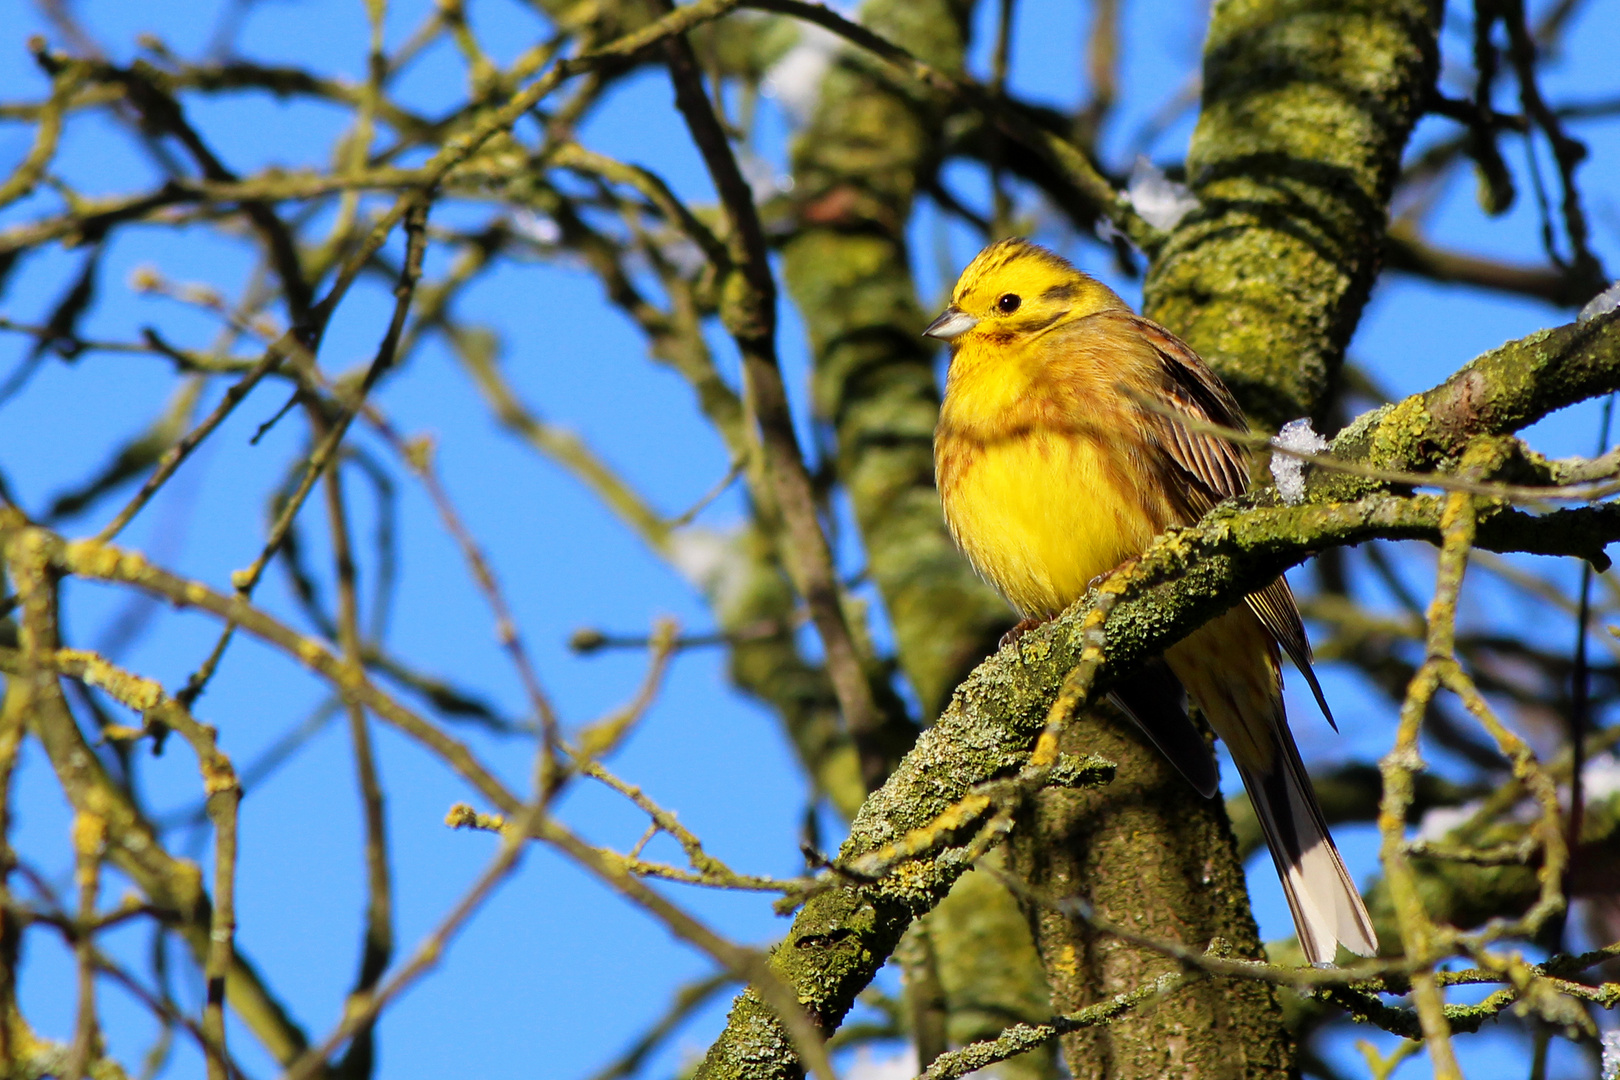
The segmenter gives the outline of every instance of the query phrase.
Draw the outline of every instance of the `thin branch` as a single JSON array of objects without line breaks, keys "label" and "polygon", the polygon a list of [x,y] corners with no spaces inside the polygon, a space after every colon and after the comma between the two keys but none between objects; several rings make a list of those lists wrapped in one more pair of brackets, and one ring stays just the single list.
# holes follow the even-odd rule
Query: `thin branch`
[{"label": "thin branch", "polygon": [[[228,924],[216,924],[208,895],[195,868],[166,852],[126,792],[114,782],[83,737],[62,693],[55,664],[59,646],[56,603],[57,578],[66,568],[52,560],[68,547],[61,539],[29,526],[14,509],[0,511],[0,550],[5,553],[9,578],[24,603],[18,652],[0,648],[0,659],[35,716],[34,728],[69,800],[79,812],[90,810],[105,824],[109,859],[157,905],[171,912],[188,946],[204,970],[215,955],[216,930],[229,945]],[[236,1011],[274,1057],[286,1061],[304,1049],[305,1037],[234,949],[229,951],[226,990]],[[235,777],[219,773],[211,763],[212,733],[199,729],[193,731],[207,793],[228,789]],[[184,734],[191,729],[182,710],[172,710],[166,721]],[[130,691],[160,708],[166,699],[134,685]],[[99,552],[109,550],[91,542],[79,542],[76,550]],[[228,833],[231,820],[221,815],[215,824]],[[109,687],[121,681],[109,671]],[[133,560],[113,558],[130,569]],[[211,810],[230,809],[217,801]],[[226,918],[232,914],[227,896]]]},{"label": "thin branch", "polygon": [[203,783],[207,813],[215,831],[215,877],[208,950],[204,965],[206,993],[202,1031],[210,1080],[221,1080],[229,1070],[224,1011],[228,976],[234,957],[235,909],[235,880],[238,843],[238,809],[243,790],[230,761],[218,748],[214,730],[196,721],[183,703],[165,693],[159,684],[121,669],[93,652],[61,648],[50,660],[56,670],[102,690],[137,712],[150,724],[177,730],[196,753]]},{"label": "thin branch", "polygon": [[1070,1016],[1059,1016],[1040,1024],[1021,1023],[1006,1029],[1000,1036],[939,1055],[917,1080],[956,1080],[978,1070],[1037,1048],[1057,1037],[1087,1028],[1106,1024],[1130,1010],[1173,993],[1197,976],[1184,972],[1170,972],[1132,991],[1118,994],[1108,1000],[1088,1007]]},{"label": "thin branch", "polygon": [[323,1072],[331,1055],[358,1032],[374,1023],[378,1015],[413,983],[439,964],[450,942],[505,878],[516,868],[524,846],[519,835],[503,840],[500,850],[486,869],[457,903],[415,949],[409,962],[375,990],[353,996],[341,1022],[320,1044],[306,1052],[282,1074],[282,1080],[312,1080]]},{"label": "thin branch", "polygon": [[917,59],[906,50],[819,3],[796,0],[747,0],[744,6],[787,15],[818,25],[865,49],[911,79],[983,113],[1012,137],[1049,161],[1074,187],[1095,204],[1098,213],[1149,254],[1161,245],[1165,236],[1138,215],[1128,197],[1114,187],[1079,149],[1064,136],[1040,126],[1022,112],[999,101],[991,92],[964,76],[953,76]]},{"label": "thin branch", "polygon": [[270,346],[250,370],[226,390],[221,400],[206,418],[164,453],[157,468],[131,500],[96,536],[98,542],[111,542],[172,476],[201,442],[214,432],[259,382],[291,354],[295,339],[289,333]]},{"label": "thin branch", "polygon": [[[102,817],[81,809],[73,818],[72,835],[75,858],[75,878],[79,892],[78,932],[74,945],[77,973],[76,1017],[66,1072],[70,1080],[84,1080],[93,1061],[99,1056],[98,1047],[101,1039],[95,992],[96,969],[90,926],[94,920],[101,879],[101,868],[108,826]],[[219,1080],[222,1075],[214,1072],[211,1059],[209,1080]]]},{"label": "thin branch", "polygon": [[1441,955],[1442,941],[1424,909],[1403,841],[1407,807],[1412,797],[1412,778],[1421,766],[1417,744],[1423,713],[1442,681],[1438,663],[1454,658],[1456,606],[1468,552],[1474,540],[1476,520],[1472,497],[1456,492],[1447,496],[1442,527],[1444,538],[1435,595],[1427,615],[1428,632],[1427,659],[1413,679],[1402,708],[1395,747],[1381,762],[1384,791],[1378,822],[1382,838],[1381,857],[1406,955],[1425,968],[1412,976],[1413,997],[1423,1034],[1437,1078],[1462,1080],[1450,1040],[1450,1028],[1444,1013],[1444,1000],[1429,967]]},{"label": "thin branch", "polygon": [[[434,469],[431,443],[423,440],[407,440],[378,413],[371,417],[374,426],[406,463],[428,494],[441,521],[456,543],[478,587],[495,617],[497,639],[518,675],[543,736],[555,746],[559,724],[555,709],[544,689],[525,645],[518,625],[489,560],[464,522]],[[548,755],[548,767],[553,767],[555,761]]]},{"label": "thin branch", "polygon": [[44,176],[59,143],[68,100],[77,93],[87,74],[86,66],[81,63],[70,63],[53,73],[51,94],[35,117],[36,127],[34,143],[10,176],[0,183],[0,209],[31,193]]},{"label": "thin branch", "polygon": [[464,132],[448,140],[421,169],[429,182],[422,190],[405,194],[376,222],[366,240],[345,260],[327,294],[315,306],[313,315],[318,325],[324,324],[372,256],[381,248],[392,231],[408,214],[425,205],[428,192],[455,168],[477,153],[494,135],[508,130],[526,113],[570,77],[590,71],[600,64],[628,59],[667,40],[674,40],[695,27],[715,20],[737,7],[741,0],[695,0],[597,50],[557,62],[544,74]]},{"label": "thin branch", "polygon": [[1515,264],[1442,248],[1425,241],[1408,220],[1393,221],[1386,236],[1384,250],[1385,265],[1389,268],[1437,281],[1473,286],[1497,292],[1534,297],[1562,307],[1578,307],[1592,296],[1591,284],[1564,268]]},{"label": "thin branch", "polygon": [[647,1058],[694,1012],[705,1005],[721,990],[734,983],[735,979],[730,973],[722,971],[686,984],[679,988],[666,1012],[614,1061],[592,1074],[589,1080],[619,1080],[637,1073]]},{"label": "thin branch", "polygon": [[[342,693],[350,694],[385,721],[427,747],[487,799],[506,813],[516,813],[521,801],[463,745],[376,687],[370,680],[352,679],[351,669],[322,642],[303,635],[237,596],[224,594],[199,582],[175,576],[151,564],[141,554],[89,541],[69,542],[21,522],[12,511],[0,511],[0,543],[34,545],[53,571],[130,585],[179,606],[200,609],[236,625],[314,671]],[[174,696],[184,704],[182,694]]]},{"label": "thin branch", "polygon": [[[384,799],[365,708],[351,697],[345,701],[363,819],[367,896],[360,965],[349,999],[351,1005],[361,1004],[372,993],[388,965],[394,946],[392,888]],[[326,472],[325,485],[330,536],[338,588],[338,638],[351,682],[365,680],[355,570],[340,468],[334,467]],[[374,1069],[374,1028],[368,1023],[355,1029],[339,1071],[343,1075],[369,1079]],[[323,431],[325,424],[317,409],[311,409],[314,431]],[[403,284],[404,303],[408,304],[411,288]]]},{"label": "thin branch", "polygon": [[[390,324],[362,380],[310,454],[296,489],[287,499],[257,557],[249,567],[232,573],[232,584],[241,600],[249,600],[270,560],[280,548],[315,483],[336,457],[351,423],[380,378],[394,366],[400,337],[421,270],[426,241],[426,206],[413,210],[406,223],[407,253],[395,291],[396,302]],[[197,699],[209,683],[234,633],[234,624],[227,623],[208,658],[190,677],[181,695],[188,705]]]},{"label": "thin branch", "polygon": [[738,979],[747,981],[764,997],[790,1037],[794,1049],[817,1080],[836,1080],[823,1034],[810,1019],[795,994],[767,964],[763,955],[729,942],[572,833],[553,819],[540,819],[531,826],[535,837],[560,850],[638,907],[658,920],[674,935],[705,953]]},{"label": "thin branch", "polygon": [[[1528,24],[1523,0],[1505,0],[1501,6],[1501,17],[1509,36],[1509,58],[1514,68],[1525,113],[1532,118],[1548,139],[1558,166],[1563,192],[1562,210],[1566,234],[1572,250],[1571,271],[1585,282],[1589,295],[1595,295],[1608,282],[1603,267],[1589,246],[1587,224],[1574,174],[1578,165],[1587,155],[1586,147],[1563,130],[1562,123],[1542,97],[1537,79],[1536,62],[1537,44]],[[1534,164],[1534,148],[1530,147],[1531,160]]]},{"label": "thin branch", "polygon": [[782,537],[788,568],[822,640],[826,664],[849,730],[861,754],[862,772],[869,789],[878,786],[892,765],[880,743],[880,729],[885,725],[866,673],[866,656],[846,618],[830,547],[819,520],[812,484],[799,446],[776,353],[776,291],[764,234],[752,195],[706,92],[690,43],[678,35],[664,44],[676,101],[720,195],[730,227],[730,254],[738,275],[721,315],[742,353],[745,399],[758,430],[765,471],[785,527]]}]

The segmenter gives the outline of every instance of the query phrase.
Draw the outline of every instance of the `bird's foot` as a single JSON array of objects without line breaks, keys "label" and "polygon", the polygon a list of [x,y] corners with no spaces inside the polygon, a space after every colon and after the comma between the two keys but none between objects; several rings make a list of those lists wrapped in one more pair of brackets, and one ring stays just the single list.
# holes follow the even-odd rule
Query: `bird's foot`
[{"label": "bird's foot", "polygon": [[1018,641],[1028,631],[1050,620],[1046,618],[1039,618],[1031,617],[1022,620],[1003,635],[998,642],[998,648],[1003,648]]},{"label": "bird's foot", "polygon": [[1092,578],[1088,583],[1088,588],[1096,588],[1109,579],[1117,575],[1129,573],[1137,564],[1140,560],[1134,557],[1125,560],[1114,567]]}]

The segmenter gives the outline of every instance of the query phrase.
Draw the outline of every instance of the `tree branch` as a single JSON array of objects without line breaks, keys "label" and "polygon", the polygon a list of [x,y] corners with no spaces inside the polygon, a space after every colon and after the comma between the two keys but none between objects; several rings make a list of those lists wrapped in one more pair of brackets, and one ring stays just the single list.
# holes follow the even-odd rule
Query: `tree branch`
[{"label": "tree branch", "polygon": [[[1268,489],[1222,505],[1197,525],[1161,535],[1141,557],[1119,569],[1058,619],[1035,629],[985,662],[958,688],[950,705],[857,815],[839,859],[846,864],[930,823],[986,781],[1021,768],[1067,675],[1078,664],[1089,633],[1105,638],[1085,694],[1073,703],[1077,711],[1098,700],[1116,680],[1286,569],[1323,548],[1382,538],[1441,540],[1444,497],[1373,492],[1353,502],[1341,502],[1323,486],[1310,488],[1305,505],[1283,506]],[[967,866],[963,842],[903,863],[872,885],[835,890],[810,899],[770,961],[826,1031],[832,1030],[891,951],[910,920],[932,907]],[[1487,380],[1470,416],[1483,427],[1620,385],[1619,318],[1576,336],[1591,348],[1579,378],[1551,361],[1534,366],[1526,378]],[[1419,414],[1421,402],[1456,400],[1444,385],[1362,418],[1333,444],[1336,455],[1367,446],[1364,459],[1380,467],[1419,468],[1442,465],[1444,448],[1465,437],[1456,409]],[[1476,543],[1485,548],[1592,554],[1620,537],[1620,508],[1607,504],[1538,517],[1495,507],[1481,511]],[[794,1078],[798,1068],[760,1001],[744,993],[698,1075],[708,1080],[735,1076]],[[1536,343],[1570,336],[1567,326],[1509,344],[1476,360],[1467,370],[1498,372],[1501,356],[1523,351],[1539,355]]]},{"label": "tree branch", "polygon": [[706,163],[727,214],[732,271],[722,288],[722,318],[742,353],[745,398],[758,428],[764,470],[784,526],[781,538],[789,572],[808,607],[826,653],[826,665],[849,730],[860,752],[863,776],[869,788],[881,783],[892,761],[885,737],[891,725],[876,703],[863,655],[846,617],[829,545],[821,528],[811,483],[797,439],[776,354],[776,291],[763,232],[750,187],[742,175],[726,135],[709,101],[690,43],[678,35],[667,39],[665,47],[677,104]]}]

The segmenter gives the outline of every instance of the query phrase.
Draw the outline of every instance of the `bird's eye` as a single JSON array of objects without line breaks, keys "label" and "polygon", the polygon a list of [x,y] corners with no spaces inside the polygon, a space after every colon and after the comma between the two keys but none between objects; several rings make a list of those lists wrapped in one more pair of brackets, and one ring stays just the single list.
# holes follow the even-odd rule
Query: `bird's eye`
[{"label": "bird's eye", "polygon": [[1004,314],[1010,314],[1016,311],[1019,307],[1021,303],[1021,299],[1018,295],[1009,293],[1001,295],[996,303],[998,310]]}]

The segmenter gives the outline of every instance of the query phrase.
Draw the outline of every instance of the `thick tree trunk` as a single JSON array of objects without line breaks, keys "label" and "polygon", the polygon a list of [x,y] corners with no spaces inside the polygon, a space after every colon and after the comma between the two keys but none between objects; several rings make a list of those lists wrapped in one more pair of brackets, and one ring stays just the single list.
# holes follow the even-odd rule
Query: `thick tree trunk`
[{"label": "thick tree trunk", "polygon": [[[1179,962],[1157,951],[1094,932],[1052,902],[1080,898],[1105,920],[1148,937],[1202,948],[1216,942],[1233,955],[1258,956],[1261,952],[1243,875],[1221,800],[1203,800],[1122,715],[1103,707],[1072,723],[1064,739],[1069,752],[1097,754],[1121,764],[1112,784],[1078,791],[1052,787],[1040,792],[1019,823],[1010,846],[1012,868],[1028,883],[1030,920],[1051,986],[1054,1012],[1068,1015],[1180,969]],[[1251,980],[1209,977],[1184,985],[1155,1004],[1141,1006],[1106,1025],[1077,1032],[1063,1038],[1064,1059],[1076,1080],[1194,1077],[1285,1077],[1294,1057],[1271,985]]]},{"label": "thick tree trunk", "polygon": [[1187,340],[1221,374],[1257,425],[1274,429],[1291,418],[1319,414],[1334,384],[1343,355],[1379,267],[1390,197],[1408,137],[1435,83],[1440,6],[1425,0],[1223,0],[1215,5],[1205,50],[1203,102],[1187,158],[1187,175],[1202,206],[1175,232],[1150,269],[1145,295],[1146,313]]},{"label": "thick tree trunk", "polygon": [[[1336,0],[1226,1],[1215,4],[1206,48],[1202,110],[1188,156],[1187,173],[1202,206],[1172,235],[1151,268],[1144,301],[1147,313],[1185,338],[1217,368],[1258,424],[1271,427],[1322,409],[1378,268],[1389,198],[1408,136],[1434,80],[1438,7],[1415,0],[1343,4]],[[1122,720],[1100,711],[1067,735],[1077,748],[1116,760],[1120,771],[1110,786],[1088,792],[1046,791],[1013,841],[1016,865],[1038,894],[1085,897],[1100,915],[1147,935],[1201,948],[1218,937],[1239,955],[1261,955],[1241,870],[1222,802],[1199,799]],[[1173,999],[1065,1040],[1066,1058],[1076,1077],[1256,1076],[1285,1073],[1293,1059],[1274,993],[1259,984],[1210,979],[1183,989]],[[1149,981],[1175,964],[1152,949],[1090,934],[1084,925],[1046,907],[1031,912],[1057,1008],[1066,1013]]]}]

